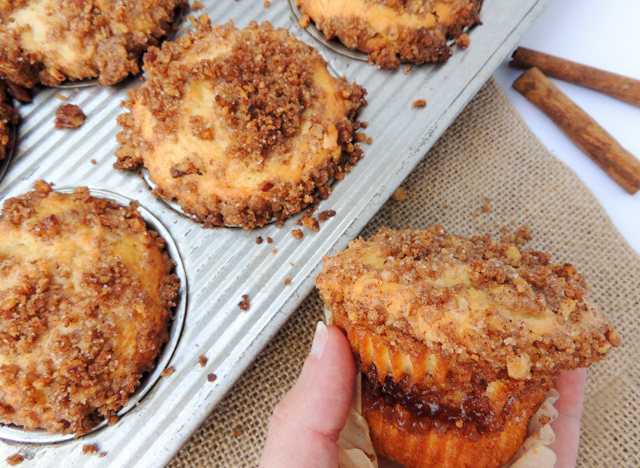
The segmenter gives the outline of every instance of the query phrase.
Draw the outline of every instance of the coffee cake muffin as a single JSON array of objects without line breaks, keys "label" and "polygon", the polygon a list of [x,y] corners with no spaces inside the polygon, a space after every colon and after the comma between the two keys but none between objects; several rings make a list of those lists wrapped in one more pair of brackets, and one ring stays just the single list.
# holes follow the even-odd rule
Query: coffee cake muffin
[{"label": "coffee cake muffin", "polygon": [[364,88],[332,77],[319,53],[283,29],[274,29],[268,22],[258,26],[254,21],[247,29],[237,30],[232,24],[211,26],[207,17],[201,17],[199,31],[190,33],[173,43],[164,43],[162,49],[153,48],[143,57],[148,78],[141,87],[130,91],[125,105],[131,111],[120,116],[118,122],[124,129],[117,137],[122,146],[116,153],[118,169],[147,169],[157,195],[169,200],[177,200],[181,208],[208,227],[223,225],[250,228],[263,225],[274,218],[280,220],[299,211],[314,200],[314,191],[319,190],[322,196],[330,193],[329,179],[341,179],[363,155],[353,138],[360,125],[355,119],[356,111],[366,104]]},{"label": "coffee cake muffin", "polygon": [[540,405],[560,371],[586,367],[605,358],[610,348],[619,346],[619,338],[604,315],[590,301],[586,283],[573,266],[551,264],[548,255],[530,250],[524,251],[505,241],[494,241],[489,235],[466,238],[447,235],[441,226],[423,230],[392,231],[384,228],[367,241],[360,239],[351,242],[348,249],[324,260],[324,268],[315,282],[337,325],[344,331],[363,370],[363,415],[369,424],[372,440],[378,453],[411,467],[501,467],[510,459],[524,440],[528,421]]},{"label": "coffee cake muffin", "polygon": [[117,2],[100,0],[10,0],[0,3],[0,75],[23,86],[30,88],[39,83],[55,86],[68,79],[75,80],[98,77],[101,84],[112,85],[139,71],[138,62],[142,53],[170,31],[176,8],[188,6],[187,0],[122,0]]},{"label": "coffee cake muffin", "polygon": [[174,264],[164,249],[164,241],[156,232],[149,230],[134,204],[124,207],[110,200],[91,196],[86,188],[78,188],[71,194],[54,193],[47,183],[40,181],[35,184],[35,190],[24,195],[6,200],[0,222],[0,312],[0,423],[21,426],[26,430],[42,428],[52,433],[85,434],[104,418],[112,422],[139,384],[143,374],[152,368],[164,342],[168,340],[168,326],[180,281],[171,271]]},{"label": "coffee cake muffin", "polygon": [[479,11],[484,0],[295,0],[301,12],[309,17],[324,34],[327,41],[336,37],[347,47],[367,53],[370,64],[376,63],[380,68],[395,68],[402,62],[420,63],[445,61],[453,54],[447,40],[457,39],[460,47],[466,48],[470,41],[464,30],[479,23]]},{"label": "coffee cake muffin", "polygon": [[0,79],[0,161],[5,159],[13,144],[11,140],[11,127],[17,125],[19,119],[19,115],[12,104],[12,100],[7,91],[7,86],[5,80]]}]

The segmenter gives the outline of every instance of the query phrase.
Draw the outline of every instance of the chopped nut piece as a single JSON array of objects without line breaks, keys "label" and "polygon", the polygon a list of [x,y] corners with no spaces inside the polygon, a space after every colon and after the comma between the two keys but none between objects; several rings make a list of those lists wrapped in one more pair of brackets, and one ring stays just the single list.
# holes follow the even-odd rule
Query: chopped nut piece
[{"label": "chopped nut piece", "polygon": [[428,104],[427,103],[425,99],[421,99],[413,102],[412,105],[414,108],[423,107],[424,107]]},{"label": "chopped nut piece", "polygon": [[292,236],[298,240],[302,239],[303,238],[303,234],[302,230],[298,229],[295,229],[291,231]]},{"label": "chopped nut piece", "polygon": [[15,99],[21,102],[29,103],[33,102],[31,97],[28,89],[15,83],[11,81],[5,81],[7,85],[9,94]]},{"label": "chopped nut piece", "polygon": [[95,454],[99,452],[99,448],[97,444],[84,444],[82,448],[82,453],[85,454]]},{"label": "chopped nut piece", "polygon": [[77,128],[84,124],[85,120],[85,116],[82,110],[78,106],[71,104],[67,104],[59,107],[55,113],[56,118],[54,123],[56,129],[71,128]]},{"label": "chopped nut piece", "polygon": [[16,454],[10,456],[6,458],[7,463],[11,466],[15,466],[23,462],[24,461],[24,457],[20,454],[16,453]]},{"label": "chopped nut piece", "polygon": [[291,285],[292,282],[291,279],[288,278],[284,280],[284,284],[287,285]]},{"label": "chopped nut piece", "polygon": [[396,201],[401,201],[406,199],[407,197],[407,190],[402,187],[400,187],[393,193],[391,198]]},{"label": "chopped nut piece", "polygon": [[269,244],[273,243],[273,239],[269,237],[266,238],[266,239]]},{"label": "chopped nut piece", "polygon": [[336,212],[333,210],[326,210],[324,211],[319,213],[318,216],[320,222],[323,222],[327,220],[327,219],[336,215]]},{"label": "chopped nut piece", "polygon": [[309,26],[310,22],[310,17],[307,15],[303,15],[300,20],[299,23],[299,25],[303,28],[305,28]]},{"label": "chopped nut piece", "polygon": [[372,137],[368,137],[366,141],[367,144],[370,145],[372,144]]},{"label": "chopped nut piece", "polygon": [[213,373],[211,373],[207,375],[207,380],[210,382],[215,382],[217,379],[217,375]]},{"label": "chopped nut piece", "polygon": [[200,355],[199,358],[199,365],[200,363],[201,367],[205,367],[206,363],[207,365],[208,358],[204,355]]},{"label": "chopped nut piece", "polygon": [[260,236],[259,235],[256,239],[256,244],[262,244],[263,242],[263,238]]},{"label": "chopped nut piece", "polygon": [[170,366],[162,371],[161,374],[162,377],[167,377],[171,375],[175,372],[175,368],[174,366]]},{"label": "chopped nut piece", "polygon": [[244,294],[246,295],[242,295],[242,301],[238,303],[238,305],[242,311],[248,311],[250,307],[250,304],[249,300],[248,295]]}]

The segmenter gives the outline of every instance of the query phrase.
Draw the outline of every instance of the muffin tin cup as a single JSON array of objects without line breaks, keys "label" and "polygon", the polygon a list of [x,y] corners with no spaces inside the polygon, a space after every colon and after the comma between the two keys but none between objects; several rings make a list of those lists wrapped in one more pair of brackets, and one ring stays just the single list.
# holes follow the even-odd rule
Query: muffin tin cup
[{"label": "muffin tin cup", "polygon": [[[123,417],[136,406],[144,403],[143,399],[160,379],[162,371],[170,366],[171,360],[179,342],[186,315],[187,303],[187,276],[179,250],[170,233],[156,217],[148,210],[138,204],[138,210],[149,228],[157,232],[165,240],[165,249],[175,264],[173,272],[180,278],[180,286],[176,300],[176,305],[173,309],[173,318],[169,325],[169,339],[163,346],[154,369],[144,374],[138,387],[130,396],[128,403],[118,413],[119,418]],[[75,434],[51,434],[42,429],[27,431],[12,425],[0,425],[0,439],[8,442],[32,444],[54,444],[69,441],[75,439]],[[89,188],[91,195],[101,198],[111,199],[125,206],[134,201],[123,195],[106,190]],[[104,420],[93,428],[90,432],[79,437],[85,437],[108,427],[108,422]],[[62,193],[73,193],[73,188],[65,188],[55,190]]]}]

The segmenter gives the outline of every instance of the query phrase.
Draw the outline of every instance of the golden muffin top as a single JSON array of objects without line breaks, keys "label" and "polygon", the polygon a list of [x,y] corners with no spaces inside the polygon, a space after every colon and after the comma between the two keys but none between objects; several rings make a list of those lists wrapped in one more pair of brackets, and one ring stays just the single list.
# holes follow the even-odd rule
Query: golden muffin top
[{"label": "golden muffin top", "polygon": [[[324,34],[327,40],[337,37],[349,48],[360,50],[369,54],[369,62],[375,63],[382,68],[395,68],[402,62],[411,62],[416,63],[445,61],[453,54],[446,41],[462,37],[465,29],[479,23],[479,12],[483,0],[308,0],[295,0],[301,11],[309,17]],[[465,35],[464,47],[468,46],[468,39]]]},{"label": "golden muffin top", "polygon": [[152,181],[157,185],[156,193],[164,198],[177,200],[182,208],[207,226],[220,225],[251,227],[263,225],[274,217],[280,219],[297,212],[313,200],[312,193],[332,178],[340,179],[363,154],[352,142],[355,131],[360,127],[353,116],[364,103],[365,91],[357,85],[330,76],[325,62],[316,50],[298,40],[286,30],[274,28],[266,22],[259,26],[254,22],[246,29],[238,30],[231,24],[210,26],[207,17],[201,17],[201,28],[172,43],[164,43],[162,49],[152,48],[144,57],[148,79],[141,87],[130,91],[126,106],[131,112],[120,116],[118,122],[125,128],[117,137],[123,147],[118,150],[116,169],[147,168]]},{"label": "golden muffin top", "polygon": [[67,79],[75,80],[98,77],[102,85],[112,85],[126,78],[129,73],[137,73],[140,54],[169,32],[176,8],[186,6],[187,2],[183,0],[121,0],[117,2],[105,0],[7,0],[0,3],[0,75],[23,86],[31,87],[40,82],[49,85],[56,85]]},{"label": "golden muffin top", "polygon": [[168,339],[168,325],[179,285],[179,279],[172,273],[173,263],[164,249],[164,241],[154,231],[148,230],[135,205],[124,207],[110,200],[91,196],[86,188],[78,188],[71,194],[53,192],[48,184],[38,181],[33,192],[5,201],[0,221],[0,386],[0,422],[23,426],[28,430],[44,428],[50,432],[84,434],[103,418],[113,419],[139,384],[142,374],[152,368],[163,343]]},{"label": "golden muffin top", "polygon": [[493,240],[489,235],[466,238],[447,235],[443,227],[437,226],[424,230],[407,229],[395,231],[384,228],[368,240],[357,239],[350,243],[348,249],[324,258],[324,268],[315,282],[322,297],[332,311],[340,310],[353,323],[375,330],[391,329],[441,353],[457,355],[458,361],[469,361],[507,370],[512,379],[528,379],[533,371],[543,373],[587,366],[604,358],[610,348],[619,346],[619,338],[606,317],[591,303],[584,279],[571,264],[552,264],[547,254],[530,250],[522,250],[509,242]]}]

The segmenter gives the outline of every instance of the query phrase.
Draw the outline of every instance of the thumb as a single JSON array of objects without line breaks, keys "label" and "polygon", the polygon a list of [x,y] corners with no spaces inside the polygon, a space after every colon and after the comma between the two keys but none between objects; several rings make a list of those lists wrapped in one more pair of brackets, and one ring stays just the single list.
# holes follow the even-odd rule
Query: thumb
[{"label": "thumb", "polygon": [[336,326],[327,327],[320,321],[317,326],[311,350],[297,382],[276,407],[270,421],[268,434],[260,465],[261,468],[276,467],[325,468],[334,468],[338,466],[338,449],[336,442],[346,422],[351,403],[355,381],[355,365],[347,339]]}]

